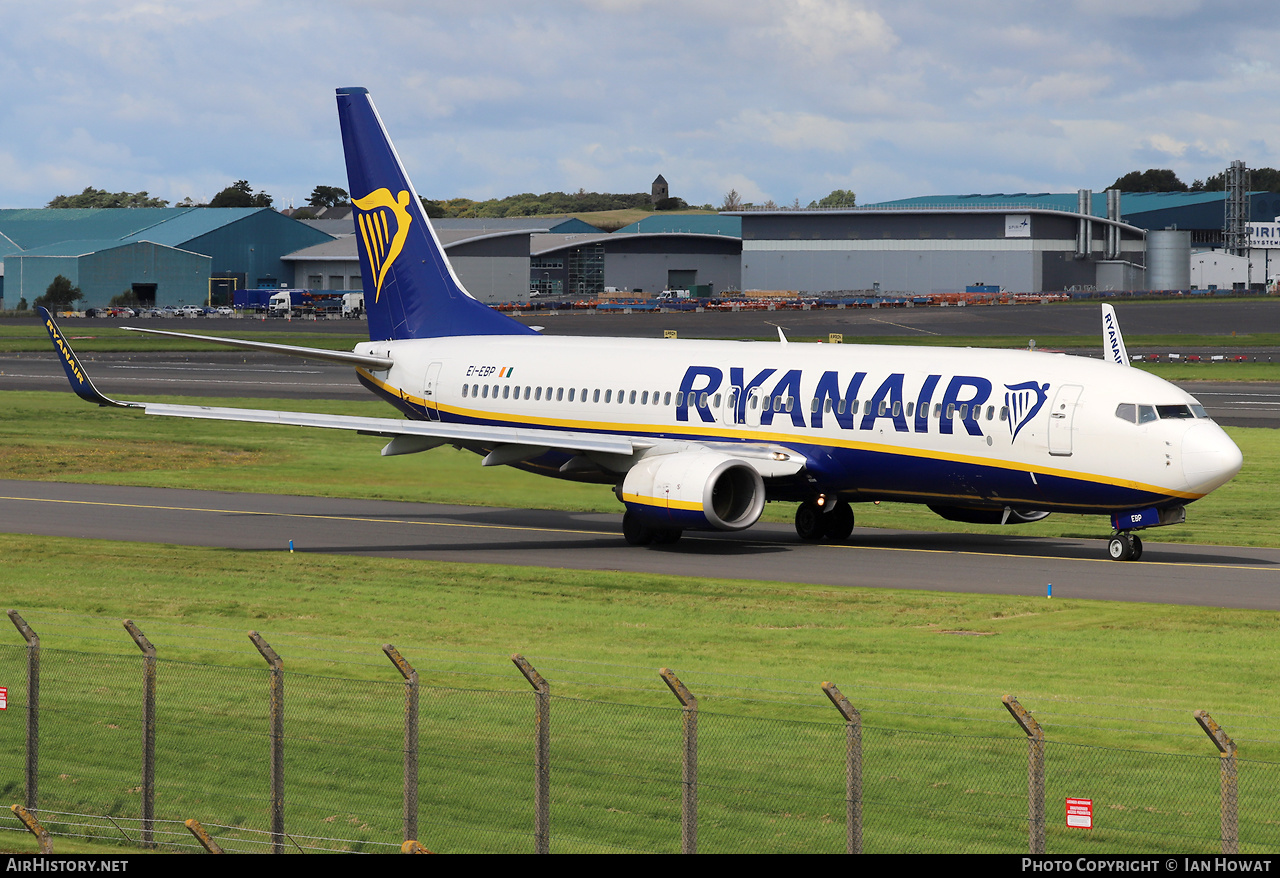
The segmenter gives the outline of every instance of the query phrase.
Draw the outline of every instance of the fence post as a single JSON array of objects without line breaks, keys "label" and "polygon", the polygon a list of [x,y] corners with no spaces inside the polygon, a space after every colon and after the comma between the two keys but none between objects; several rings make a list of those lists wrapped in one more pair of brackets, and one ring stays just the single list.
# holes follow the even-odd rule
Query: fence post
[{"label": "fence post", "polygon": [[862,735],[860,714],[834,684],[825,681],[821,688],[846,721],[846,832],[847,854],[862,854]]},{"label": "fence post", "polygon": [[550,707],[549,684],[521,654],[512,654],[511,659],[535,691],[535,853],[549,854],[549,770],[549,715]]},{"label": "fence post", "polygon": [[39,716],[40,641],[37,635],[20,616],[16,610],[10,609],[6,613],[27,643],[27,702],[25,754],[25,791],[26,809],[35,814],[38,809]]},{"label": "fence post", "polygon": [[142,768],[141,801],[141,841],[144,847],[154,848],[154,783],[156,719],[155,714],[156,672],[156,650],[132,620],[125,619],[123,625],[143,654]]},{"label": "fence post", "polygon": [[392,644],[384,644],[382,649],[405,679],[404,757],[403,776],[403,832],[405,842],[418,838],[418,790],[419,786],[418,757],[419,697],[419,679],[417,671],[408,663]]},{"label": "fence post", "polygon": [[688,854],[696,853],[697,835],[697,700],[670,669],[664,668],[659,671],[661,677],[682,705],[684,740],[682,756],[682,852]]},{"label": "fence post", "polygon": [[1193,713],[1198,723],[1215,744],[1219,751],[1220,758],[1221,832],[1221,853],[1226,854],[1238,854],[1238,802],[1236,745],[1206,711],[1198,710]]},{"label": "fence post", "polygon": [[1028,803],[1029,825],[1029,853],[1036,854],[1045,854],[1045,825],[1046,821],[1045,798],[1044,733],[1032,715],[1020,705],[1014,696],[1006,695],[1002,700],[1006,708],[1028,737]]},{"label": "fence post", "polygon": [[183,823],[189,831],[204,848],[208,853],[217,854],[223,854],[224,851],[202,825],[194,818],[190,818]]},{"label": "fence post", "polygon": [[41,854],[53,854],[51,838],[48,832],[39,822],[35,815],[16,803],[9,808],[25,827],[36,837]]},{"label": "fence post", "polygon": [[284,696],[282,659],[261,637],[257,631],[250,631],[248,636],[270,667],[269,685],[270,689],[270,794],[272,853],[284,854],[284,816],[283,807],[284,787],[283,764],[283,740]]}]

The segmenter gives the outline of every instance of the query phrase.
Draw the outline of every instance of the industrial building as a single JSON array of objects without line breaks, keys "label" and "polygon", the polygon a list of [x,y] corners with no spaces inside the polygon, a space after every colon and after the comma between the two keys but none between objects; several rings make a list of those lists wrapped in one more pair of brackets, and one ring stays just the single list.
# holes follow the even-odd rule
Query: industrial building
[{"label": "industrial building", "polygon": [[[720,214],[655,213],[611,234],[575,218],[439,219],[432,222],[465,286],[481,301],[497,304],[539,297],[587,299],[689,289],[701,295],[788,290],[811,294],[923,295],[956,292],[978,285],[1019,292],[1212,288],[1258,289],[1280,269],[1280,193],[1242,193],[1234,209],[1223,192],[1129,193],[1081,191],[1073,194],[1036,193],[931,196],[837,210],[746,210]],[[83,307],[100,306],[126,290],[156,306],[204,303],[236,287],[294,287],[327,290],[361,289],[362,280],[351,218],[296,221],[268,208],[164,208],[89,210],[0,210],[1,303],[33,302],[59,273],[83,290]],[[1223,216],[1233,209],[1250,222],[1227,234]]]},{"label": "industrial building", "polygon": [[[745,290],[791,289],[811,293],[865,292],[927,294],[956,292],[980,283],[1013,291],[1184,289],[1191,287],[1191,252],[1224,247],[1226,192],[1132,193],[1080,191],[1074,194],[1030,193],[936,196],[906,199],[847,210],[785,210],[736,212],[743,220],[742,284]],[[1249,245],[1274,244],[1276,249],[1245,254],[1257,270],[1248,278],[1235,273],[1226,286],[1257,288],[1280,267],[1280,225],[1252,223]],[[1249,192],[1243,209],[1251,216],[1275,217],[1280,210],[1280,194]]]},{"label": "industrial building", "polygon": [[[513,222],[503,221],[482,227],[472,221],[433,220],[432,225],[464,287],[480,301],[492,304],[528,300],[530,288],[530,237],[547,229],[532,218]],[[346,219],[344,235],[284,256],[298,287],[319,290],[357,290],[362,288],[361,270],[353,224]]]},{"label": "industrial building", "polygon": [[32,302],[44,293],[57,274],[68,278],[84,294],[83,307],[103,306],[120,293],[132,291],[145,306],[203,304],[209,299],[211,277],[227,278],[238,287],[293,286],[292,267],[283,256],[331,237],[268,208],[182,208],[0,210],[0,254],[3,258],[5,299],[12,308],[22,299]]},{"label": "industrial building", "polygon": [[736,217],[721,215],[661,214],[648,217],[609,235],[551,234],[534,236],[530,273],[531,287],[541,295],[592,299],[613,290],[629,293],[640,291],[650,295],[668,289],[698,289],[710,295],[741,289],[741,221]]},{"label": "industrial building", "polygon": [[[478,300],[493,304],[528,300],[532,292],[542,297],[598,298],[609,288],[653,294],[666,289],[700,287],[715,293],[740,289],[741,222],[736,216],[659,214],[609,234],[576,218],[453,218],[432,220],[432,224],[463,284]],[[351,221],[309,220],[304,222],[343,236],[288,255],[298,285],[310,289],[358,289],[362,279]]]},{"label": "industrial building", "polygon": [[1145,230],[1114,219],[1095,217],[1077,212],[1024,205],[995,208],[942,205],[916,208],[870,208],[822,211],[760,211],[743,213],[742,285],[745,290],[789,289],[809,293],[927,294],[962,291],[970,285],[990,285],[1021,292],[1091,288],[1116,289],[1143,288],[1146,259]]}]

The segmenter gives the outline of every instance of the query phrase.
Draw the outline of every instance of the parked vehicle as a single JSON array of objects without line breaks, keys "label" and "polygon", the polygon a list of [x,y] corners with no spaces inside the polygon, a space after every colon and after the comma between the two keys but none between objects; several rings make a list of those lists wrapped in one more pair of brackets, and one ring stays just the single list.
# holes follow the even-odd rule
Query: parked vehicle
[{"label": "parked vehicle", "polygon": [[362,293],[347,293],[342,296],[342,317],[356,320],[364,315],[365,306],[364,299],[364,294]]},{"label": "parked vehicle", "polygon": [[344,298],[343,293],[293,289],[275,292],[269,299],[268,309],[271,314],[282,316],[309,316],[323,314],[343,314]]},{"label": "parked vehicle", "polygon": [[272,289],[239,289],[232,292],[232,306],[243,311],[262,312],[267,311],[271,297],[278,290]]}]

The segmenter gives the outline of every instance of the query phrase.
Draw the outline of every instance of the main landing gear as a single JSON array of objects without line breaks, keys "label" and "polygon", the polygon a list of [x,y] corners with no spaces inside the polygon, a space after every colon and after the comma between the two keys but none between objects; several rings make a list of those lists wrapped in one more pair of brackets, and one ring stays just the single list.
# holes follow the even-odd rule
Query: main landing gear
[{"label": "main landing gear", "polygon": [[1135,561],[1141,558],[1143,550],[1141,538],[1131,532],[1126,531],[1117,533],[1110,538],[1108,545],[1108,552],[1111,559],[1119,561]]},{"label": "main landing gear", "polygon": [[851,506],[847,501],[827,499],[826,504],[822,505],[813,500],[802,503],[797,510],[795,517],[795,528],[801,539],[811,543],[824,541],[841,542],[848,539],[854,527],[854,514]]},{"label": "main landing gear", "polygon": [[662,545],[673,544],[680,540],[683,531],[678,528],[655,528],[642,523],[637,516],[629,510],[624,513],[622,525],[624,538],[629,545],[642,546],[651,544]]}]

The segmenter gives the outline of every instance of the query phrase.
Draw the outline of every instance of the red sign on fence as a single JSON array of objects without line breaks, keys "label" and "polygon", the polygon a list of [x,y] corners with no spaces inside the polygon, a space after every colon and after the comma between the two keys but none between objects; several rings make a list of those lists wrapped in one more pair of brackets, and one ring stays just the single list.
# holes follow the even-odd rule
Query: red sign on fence
[{"label": "red sign on fence", "polygon": [[0,687],[0,710],[7,709],[7,687]]},{"label": "red sign on fence", "polygon": [[1066,826],[1071,827],[1093,829],[1093,804],[1091,799],[1066,798]]}]

